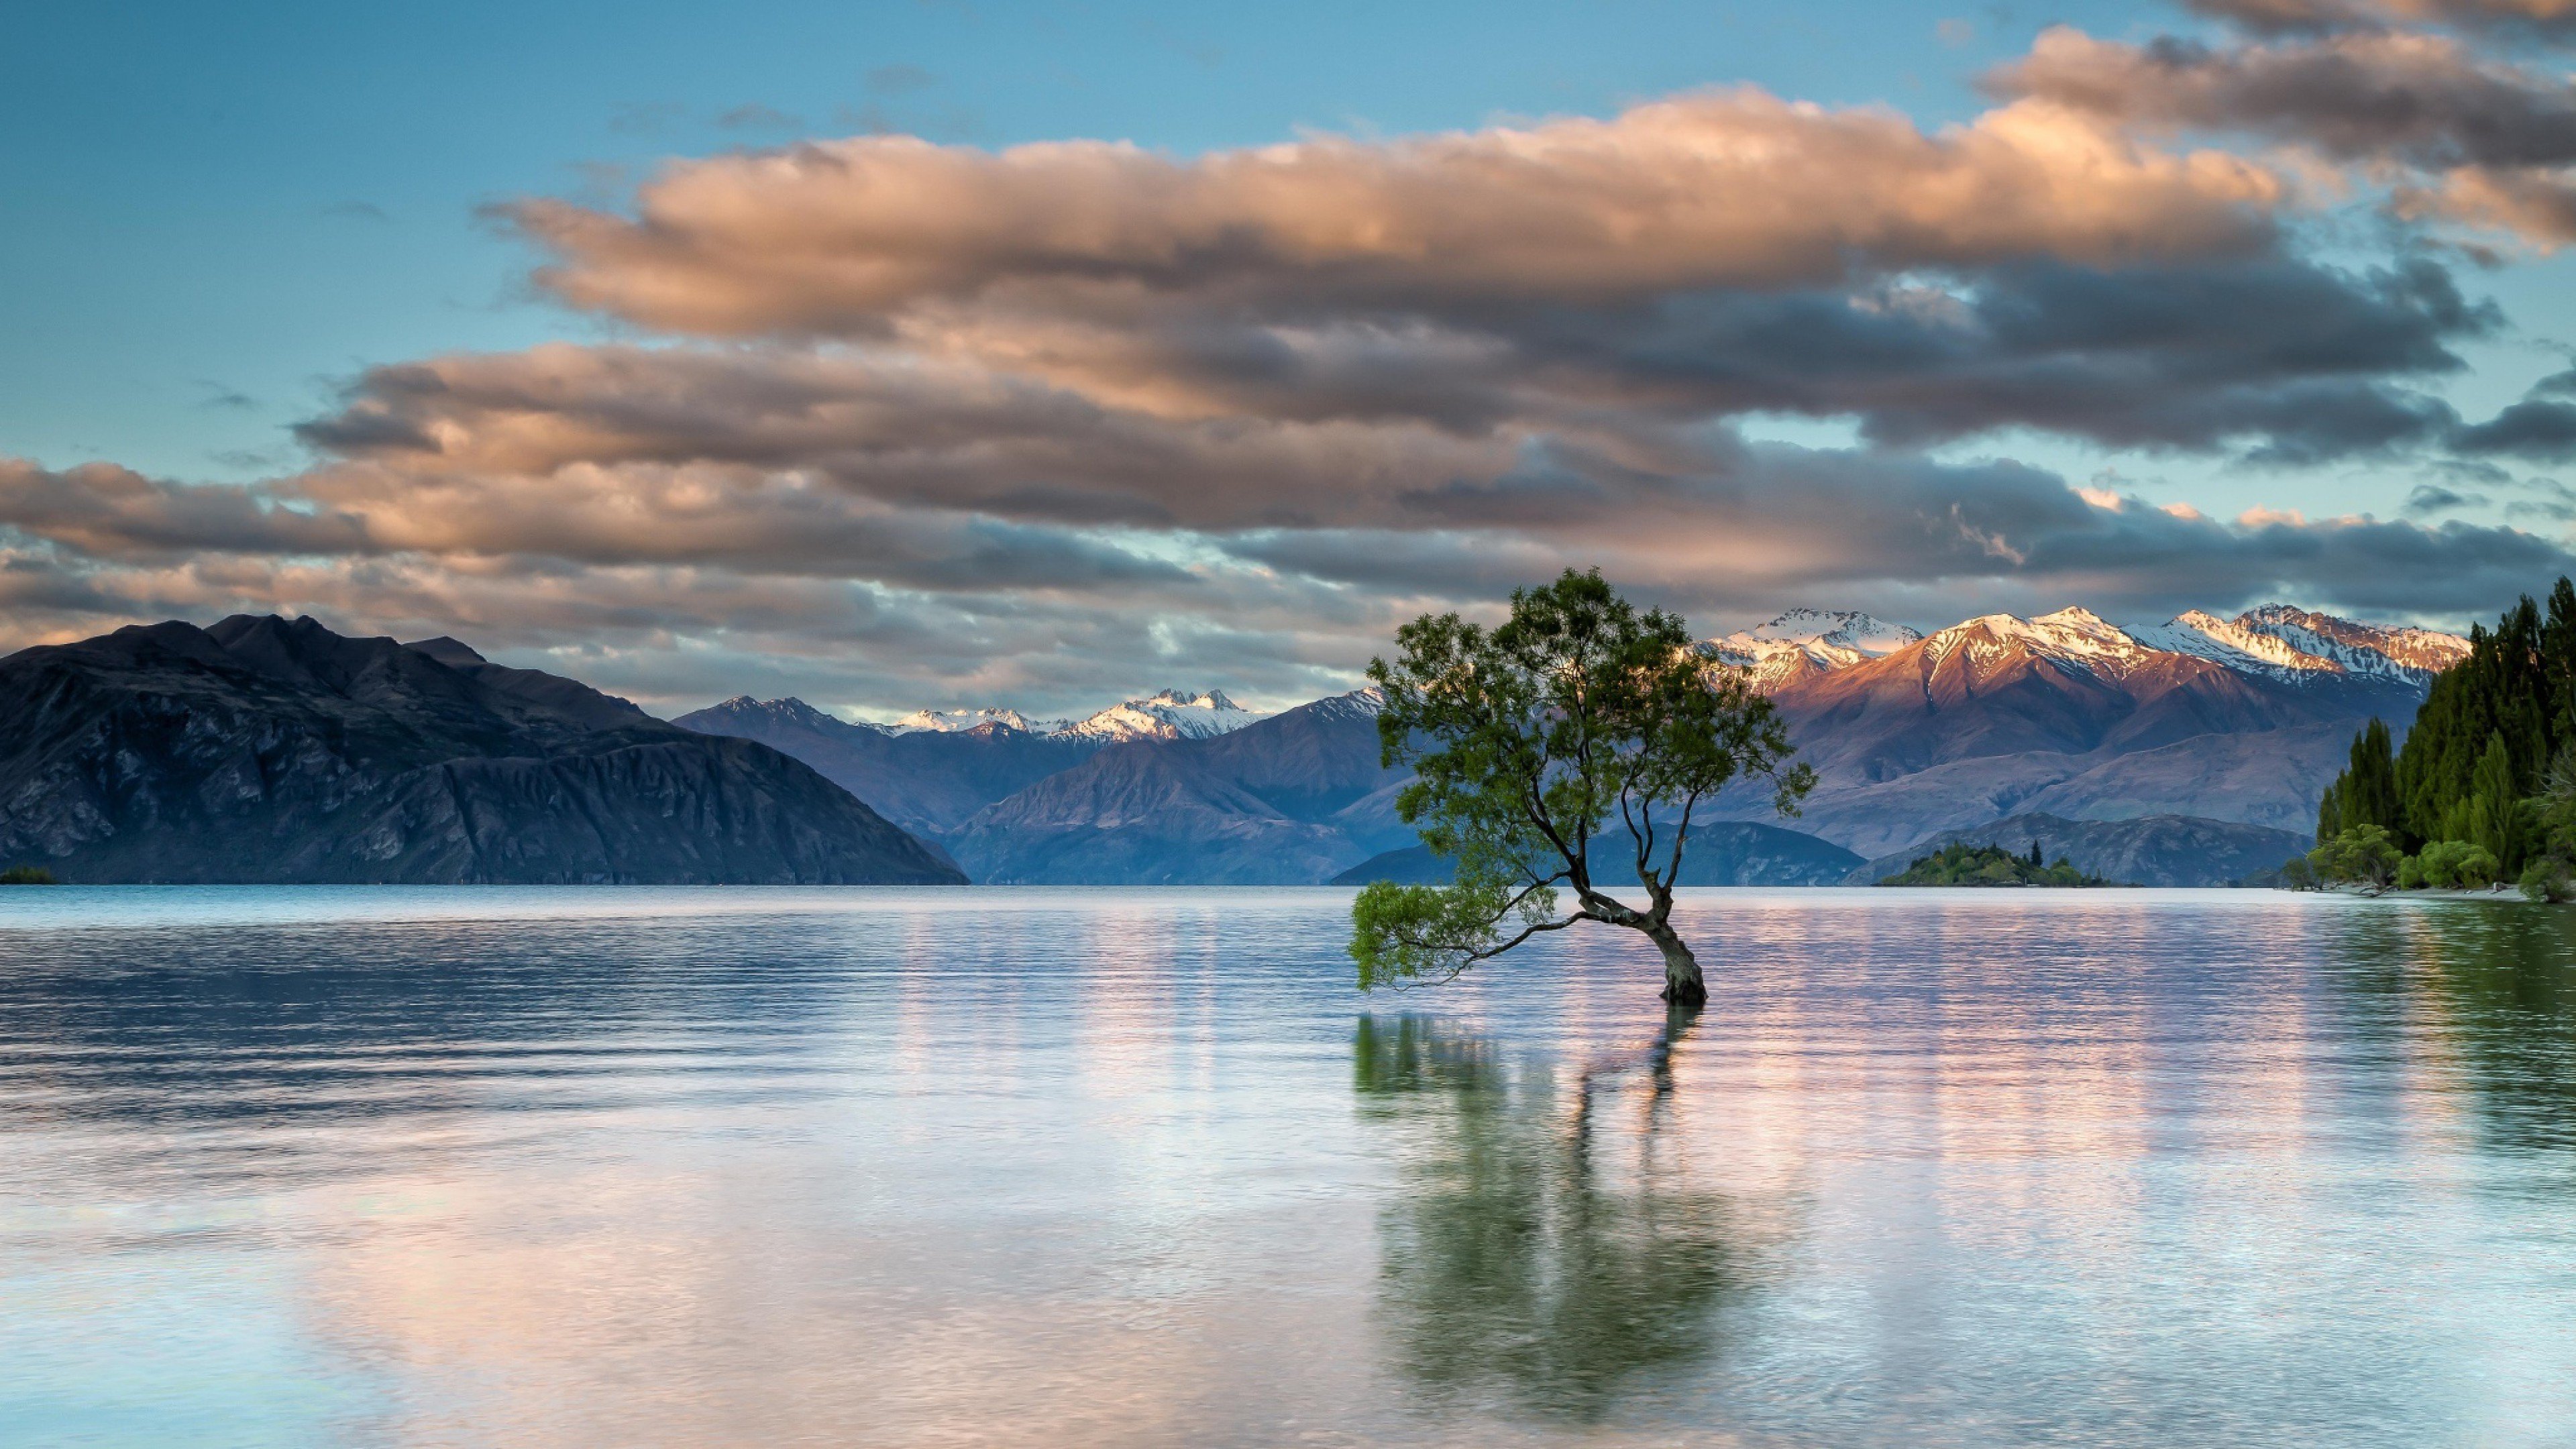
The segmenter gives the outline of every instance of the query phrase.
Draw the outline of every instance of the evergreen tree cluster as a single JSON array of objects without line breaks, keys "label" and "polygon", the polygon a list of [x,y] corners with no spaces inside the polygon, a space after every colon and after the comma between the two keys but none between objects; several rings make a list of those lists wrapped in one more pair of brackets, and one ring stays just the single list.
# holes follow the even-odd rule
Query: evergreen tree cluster
[{"label": "evergreen tree cluster", "polygon": [[1948,844],[1932,854],[1914,859],[1905,872],[1878,880],[1881,886],[2035,886],[2088,887],[2108,885],[2107,880],[2080,870],[2063,856],[2051,864],[2043,864],[2039,845],[2034,840],[2026,856],[1993,844],[1974,846],[1963,843]]},{"label": "evergreen tree cluster", "polygon": [[2352,848],[2363,832],[2376,828],[2404,858],[2401,884],[2469,884],[2481,879],[2517,879],[2540,895],[2576,871],[2576,703],[2576,585],[2561,577],[2545,608],[2526,595],[2493,628],[2472,627],[2469,657],[2437,676],[2401,748],[2376,718],[2354,739],[2347,767],[2320,800],[2315,871],[2329,879],[2355,879],[2339,868],[2374,854]]}]

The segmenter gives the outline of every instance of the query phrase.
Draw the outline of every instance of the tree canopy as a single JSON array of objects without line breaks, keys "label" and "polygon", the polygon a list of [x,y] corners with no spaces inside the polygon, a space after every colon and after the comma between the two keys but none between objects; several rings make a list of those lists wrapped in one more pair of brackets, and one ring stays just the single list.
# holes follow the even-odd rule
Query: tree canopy
[{"label": "tree canopy", "polygon": [[[1693,819],[1728,785],[1752,777],[1771,783],[1773,808],[1789,815],[1814,781],[1808,767],[1787,765],[1793,748],[1771,702],[1753,692],[1739,672],[1697,651],[1682,619],[1661,610],[1638,611],[1595,572],[1567,572],[1551,586],[1515,592],[1509,620],[1489,631],[1454,614],[1421,617],[1398,631],[1399,658],[1373,660],[1368,673],[1386,697],[1379,723],[1384,763],[1417,772],[1396,801],[1399,815],[1457,869],[1450,886],[1371,883],[1354,902],[1352,949],[1363,987],[1419,978],[1444,979],[1542,934],[1585,920],[1635,929],[1652,939],[1665,957],[1667,1001],[1694,1006],[1706,999],[1698,963],[1669,922]],[[1630,878],[1643,885],[1648,903],[1641,910],[1607,893],[1605,885]]]},{"label": "tree canopy", "polygon": [[2401,746],[2392,747],[2391,731],[2375,719],[2354,739],[2348,764],[2319,802],[2319,853],[2342,867],[2377,861],[2379,851],[2352,848],[2356,833],[2373,828],[2415,866],[2395,877],[2403,882],[2445,883],[2543,874],[2557,880],[2576,862],[2576,585],[2561,577],[2544,607],[2526,595],[2491,628],[2473,626],[2468,656],[2436,677]]}]

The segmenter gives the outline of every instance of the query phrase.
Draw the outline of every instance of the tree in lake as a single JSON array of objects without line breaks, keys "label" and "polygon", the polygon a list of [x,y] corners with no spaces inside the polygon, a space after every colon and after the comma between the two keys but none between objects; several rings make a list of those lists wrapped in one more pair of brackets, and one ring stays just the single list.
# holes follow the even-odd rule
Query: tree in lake
[{"label": "tree in lake", "polygon": [[[1694,1007],[1707,999],[1699,962],[1669,921],[1694,815],[1727,785],[1754,776],[1773,784],[1773,808],[1789,815],[1814,781],[1808,767],[1786,765],[1793,748],[1770,701],[1752,692],[1740,674],[1698,653],[1682,619],[1660,610],[1638,611],[1597,574],[1568,571],[1551,586],[1515,592],[1508,621],[1488,631],[1453,614],[1421,617],[1398,631],[1399,658],[1373,661],[1368,672],[1386,698],[1379,720],[1384,764],[1412,766],[1417,778],[1398,795],[1397,811],[1456,872],[1450,886],[1372,883],[1354,901],[1352,951],[1363,987],[1422,977],[1446,978],[1541,935],[1585,920],[1637,930],[1656,944],[1665,963],[1665,1000]],[[1608,885],[1633,879],[1644,886],[1648,905],[1640,910],[1606,893]],[[1560,889],[1574,908],[1560,912]]]}]

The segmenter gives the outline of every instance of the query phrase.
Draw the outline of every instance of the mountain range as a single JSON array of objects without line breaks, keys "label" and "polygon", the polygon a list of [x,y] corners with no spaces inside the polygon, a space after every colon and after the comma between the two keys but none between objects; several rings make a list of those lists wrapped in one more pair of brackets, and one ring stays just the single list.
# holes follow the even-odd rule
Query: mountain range
[{"label": "mountain range", "polygon": [[[1032,719],[1013,709],[989,707],[942,711],[920,710],[889,725],[863,724],[859,726],[891,734],[968,732],[991,724],[1038,736],[1067,738],[1107,744],[1131,740],[1202,738],[1225,733],[1266,717],[1261,713],[1243,709],[1218,690],[1194,694],[1167,688],[1152,695],[1123,701],[1081,719]],[[726,705],[757,704],[746,697],[739,697]]]},{"label": "mountain range", "polygon": [[[457,640],[344,639],[313,621],[239,618],[203,630],[173,622],[0,659],[0,863],[54,864],[75,879],[552,880],[935,880],[1079,884],[1324,883],[1357,869],[1433,872],[1392,806],[1405,777],[1380,765],[1375,694],[1365,689],[1264,716],[1211,691],[1163,690],[1072,720],[1038,720],[1002,707],[919,713],[891,724],[853,723],[794,700],[739,697],[666,723],[574,680],[492,664]],[[2466,652],[2459,638],[2270,605],[2226,619],[2198,611],[2124,630],[2085,610],[1978,617],[1930,634],[1854,612],[1796,611],[1701,646],[1773,700],[1819,781],[1800,818],[1779,820],[1756,790],[1721,798],[1691,878],[1749,884],[1855,879],[1916,849],[2005,829],[2112,878],[2215,884],[2299,843],[2355,729],[2374,715],[2403,729],[2434,673]]]},{"label": "mountain range", "polygon": [[313,621],[235,616],[204,630],[182,622],[131,627],[80,643],[32,648],[0,660],[0,861],[43,866],[68,881],[523,883],[963,883],[955,865],[798,760],[764,745],[686,731],[568,678],[491,664],[457,641],[343,637]]},{"label": "mountain range", "polygon": [[[1799,819],[1778,820],[1754,790],[1720,801],[1719,816],[1796,832],[1820,848],[1779,851],[1729,837],[1692,868],[1732,883],[1806,883],[1860,876],[1878,859],[2017,817],[2048,820],[2045,845],[2115,878],[2209,884],[2238,878],[2240,860],[2289,849],[2311,828],[2315,802],[2360,724],[2375,715],[2403,727],[2434,673],[2465,654],[2466,641],[2428,630],[2371,626],[2278,604],[2224,619],[2199,611],[2124,630],[2079,607],[2031,619],[1990,614],[1929,634],[1859,612],[1796,610],[1701,646],[1774,700],[1820,781]],[[681,719],[686,726],[764,739],[801,757],[950,850],[977,880],[1134,883],[1323,881],[1362,867],[1419,872],[1410,832],[1392,814],[1400,775],[1380,769],[1366,692],[1287,711],[1207,738],[1137,737],[1049,773],[1043,747],[1090,735],[1017,730],[997,708],[959,714],[980,723],[942,738],[984,738],[983,751],[1014,766],[968,775],[963,748],[923,743],[903,762],[876,748],[869,766],[823,741],[881,727],[810,723],[796,736],[750,722],[753,715],[800,704],[738,700]],[[938,809],[917,803],[936,784]]]},{"label": "mountain range", "polygon": [[[2316,801],[2364,720],[2410,721],[2434,673],[2466,653],[2466,640],[2421,629],[2382,629],[2274,604],[2224,621],[2198,611],[2131,633],[2077,607],[2026,620],[2009,614],[1985,615],[1922,637],[1852,614],[1811,616],[1834,627],[1802,639],[1797,616],[1783,616],[1751,658],[1741,635],[1710,643],[1711,655],[1742,667],[1782,712],[1802,757],[1820,776],[1798,827],[1872,858],[1931,837],[2029,811],[2096,821],[2167,815],[2208,818],[2301,833],[2312,828]],[[1768,804],[1749,789],[1720,808],[1732,818],[1763,818]],[[1835,644],[1837,636],[1870,640],[1877,650]]]}]

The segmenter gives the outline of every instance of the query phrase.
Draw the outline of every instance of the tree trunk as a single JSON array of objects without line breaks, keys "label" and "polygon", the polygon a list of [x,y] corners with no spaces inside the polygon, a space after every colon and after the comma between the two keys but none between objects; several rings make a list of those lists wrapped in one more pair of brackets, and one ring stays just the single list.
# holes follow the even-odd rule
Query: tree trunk
[{"label": "tree trunk", "polygon": [[1706,1004],[1707,993],[1702,974],[1694,955],[1678,935],[1659,922],[1648,928],[1648,933],[1662,952],[1666,969],[1666,985],[1660,996],[1674,1006],[1696,1008]]}]

